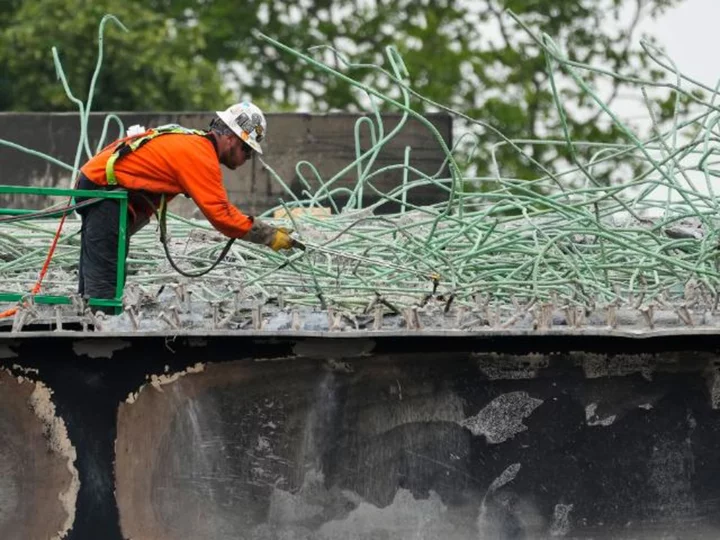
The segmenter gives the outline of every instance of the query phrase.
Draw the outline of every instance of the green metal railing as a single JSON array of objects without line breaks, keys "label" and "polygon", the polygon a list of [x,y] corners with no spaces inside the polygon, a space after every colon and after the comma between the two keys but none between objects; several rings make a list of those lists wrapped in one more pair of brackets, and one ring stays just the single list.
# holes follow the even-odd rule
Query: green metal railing
[{"label": "green metal railing", "polygon": [[[117,268],[116,273],[117,281],[115,297],[111,299],[99,298],[89,298],[87,303],[91,306],[113,307],[116,314],[121,312],[125,277],[125,260],[127,245],[127,219],[128,207],[127,192],[123,190],[106,191],[102,190],[84,190],[36,187],[0,185],[0,194],[82,197],[98,199],[113,199],[118,201],[120,205],[120,214],[118,236]],[[71,304],[72,300],[70,296],[4,292],[0,291],[0,302],[19,302],[31,296],[36,304]],[[22,220],[36,219],[33,215],[40,211],[34,210],[7,208],[0,208],[0,215],[9,215],[28,216]],[[72,212],[72,209],[61,208],[54,212],[42,212],[42,218],[58,216]]]}]

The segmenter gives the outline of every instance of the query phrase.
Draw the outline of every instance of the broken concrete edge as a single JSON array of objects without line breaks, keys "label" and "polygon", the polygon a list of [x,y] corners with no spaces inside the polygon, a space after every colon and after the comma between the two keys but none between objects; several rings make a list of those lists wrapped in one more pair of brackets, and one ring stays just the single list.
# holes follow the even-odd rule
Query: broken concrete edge
[{"label": "broken concrete edge", "polygon": [[51,330],[0,333],[0,342],[18,340],[55,337],[68,337],[85,339],[108,338],[116,338],[125,339],[143,337],[162,337],[168,339],[189,337],[194,338],[231,337],[294,338],[360,339],[398,337],[404,338],[421,337],[467,338],[562,337],[611,337],[630,338],[642,340],[663,337],[720,336],[720,327],[706,328],[691,327],[685,328],[642,330],[627,330],[592,328],[574,328],[533,330],[511,329],[494,329],[470,331],[456,330],[418,330],[364,331],[312,331],[278,330],[269,331],[257,330],[218,330],[200,329],[152,331],[95,331]]},{"label": "broken concrete edge", "polygon": [[34,384],[34,388],[30,396],[28,405],[42,424],[49,450],[65,458],[68,471],[71,479],[67,490],[58,494],[58,498],[67,516],[62,528],[49,540],[64,540],[73,527],[76,513],[76,503],[80,486],[79,473],[75,465],[77,457],[77,452],[69,437],[66,424],[62,418],[56,414],[56,407],[52,400],[53,391],[42,382],[33,379],[28,375],[38,375],[39,370],[31,368],[25,368],[15,363],[11,368],[0,368],[3,371],[16,378],[19,383],[26,382]]},{"label": "broken concrete edge", "polygon": [[79,473],[75,465],[77,457],[76,450],[69,438],[66,425],[63,419],[56,415],[56,409],[51,397],[53,392],[44,384],[38,381],[31,397],[31,405],[35,413],[43,423],[50,448],[67,459],[67,468],[71,475],[71,482],[66,491],[59,494],[59,498],[63,507],[67,513],[67,518],[62,530],[50,540],[61,540],[66,537],[74,525],[77,498],[80,486]]},{"label": "broken concrete edge", "polygon": [[145,377],[149,379],[149,383],[143,384],[135,391],[130,393],[124,403],[131,404],[135,403],[142,392],[149,385],[159,392],[163,392],[162,386],[170,384],[187,375],[198,373],[205,371],[205,363],[198,362],[193,365],[188,367],[183,370],[170,373],[165,373],[160,375],[152,374],[147,374]]},{"label": "broken concrete edge", "polygon": [[[18,364],[14,364],[10,367],[13,371],[17,371],[22,373],[26,376],[39,375],[39,370],[35,368],[25,367]],[[33,381],[29,377],[27,380]]]}]

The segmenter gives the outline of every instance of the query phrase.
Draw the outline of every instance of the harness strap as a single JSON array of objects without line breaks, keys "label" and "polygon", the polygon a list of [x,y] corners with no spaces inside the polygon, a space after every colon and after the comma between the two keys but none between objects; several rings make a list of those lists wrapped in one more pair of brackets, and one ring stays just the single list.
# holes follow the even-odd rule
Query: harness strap
[{"label": "harness strap", "polygon": [[[134,138],[124,140],[118,144],[106,163],[106,181],[109,186],[117,186],[117,179],[114,172],[115,163],[125,156],[137,150],[154,138],[166,134],[177,134],[196,135],[207,137],[209,133],[205,131],[185,128],[176,124],[169,124],[151,130]],[[160,205],[155,214],[159,224],[160,238],[166,256],[173,269],[185,277],[200,277],[212,271],[227,255],[235,239],[231,237],[213,264],[207,268],[193,273],[181,270],[171,256],[168,245],[167,232],[167,203],[165,194],[161,194]]]},{"label": "harness strap", "polygon": [[111,186],[117,185],[117,179],[114,171],[115,163],[123,157],[137,150],[151,140],[161,135],[168,134],[179,134],[207,136],[207,132],[205,131],[186,128],[175,124],[168,124],[150,130],[144,134],[139,135],[131,139],[127,139],[118,143],[113,152],[109,157],[105,168],[107,184]]}]

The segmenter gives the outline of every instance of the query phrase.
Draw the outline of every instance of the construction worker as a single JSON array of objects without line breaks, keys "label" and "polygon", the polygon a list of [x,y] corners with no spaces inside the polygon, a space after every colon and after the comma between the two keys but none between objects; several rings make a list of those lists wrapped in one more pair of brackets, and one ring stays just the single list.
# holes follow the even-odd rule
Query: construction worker
[{"label": "construction worker", "polygon": [[[164,126],[122,139],[109,145],[92,158],[82,167],[77,185],[78,189],[127,189],[129,203],[127,239],[145,225],[163,203],[182,193],[192,198],[209,222],[224,235],[268,246],[275,251],[293,248],[294,242],[286,230],[275,228],[243,213],[230,203],[222,178],[220,164],[234,170],[252,158],[255,153],[263,154],[260,144],[266,134],[266,120],[261,110],[250,102],[242,102],[217,112],[207,131],[191,130],[176,125]],[[79,294],[91,298],[115,298],[116,292],[119,214],[120,204],[110,198],[78,209],[82,218],[79,272]]]}]

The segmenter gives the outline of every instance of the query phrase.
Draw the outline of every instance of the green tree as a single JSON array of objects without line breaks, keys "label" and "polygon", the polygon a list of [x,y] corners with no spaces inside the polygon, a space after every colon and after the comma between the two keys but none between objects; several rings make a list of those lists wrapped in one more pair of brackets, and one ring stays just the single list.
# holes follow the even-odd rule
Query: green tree
[{"label": "green tree", "polygon": [[[345,84],[251,37],[254,28],[296,49],[304,50],[317,45],[330,45],[359,63],[380,63],[385,45],[398,46],[410,73],[410,84],[418,93],[488,123],[512,139],[561,138],[560,119],[553,102],[543,51],[516,22],[502,12],[509,8],[535,33],[546,32],[567,51],[570,59],[629,75],[651,78],[659,76],[639,47],[638,23],[649,17],[656,17],[682,0],[447,0],[305,0],[301,2],[249,1],[241,7],[234,0],[148,0],[153,8],[168,15],[180,27],[206,29],[208,58],[218,61],[224,76],[243,95],[274,108],[293,108],[301,104],[316,111],[363,110],[363,96]],[[622,140],[623,136],[574,85],[561,85],[561,98],[572,105],[567,110],[570,135],[575,139],[605,142]],[[507,167],[504,173],[522,178],[537,174],[537,169],[508,146],[498,148],[497,159]],[[352,75],[396,97],[399,90],[375,69],[352,69]],[[604,95],[611,105],[624,90],[622,81],[584,73],[588,84],[601,84]],[[571,160],[562,150],[548,146],[527,146],[525,151],[539,162],[548,163]],[[479,174],[488,174],[490,161],[482,149],[477,162]],[[416,100],[413,104],[418,111],[432,110],[431,106]],[[660,109],[668,116],[668,94],[658,99],[666,105]],[[496,136],[485,132],[486,142]],[[326,49],[324,58],[333,59]]]},{"label": "green tree", "polygon": [[202,28],[177,27],[172,20],[149,9],[144,3],[124,0],[105,0],[89,2],[82,0],[12,0],[0,4],[0,110],[30,111],[54,111],[75,110],[75,106],[66,96],[54,68],[51,47],[56,46],[71,89],[76,96],[84,100],[96,65],[98,44],[98,25],[104,15],[110,13],[128,27],[128,33],[112,22],[105,26],[103,67],[97,82],[92,109],[109,111],[128,110],[205,110],[224,106],[231,96],[223,87],[215,61],[204,57],[205,41]]},{"label": "green tree", "polygon": [[[94,109],[210,109],[225,97],[218,89],[218,73],[236,98],[250,98],[270,110],[293,110],[299,106],[318,112],[337,110],[367,110],[363,95],[346,84],[253,37],[256,29],[298,50],[320,45],[330,45],[357,63],[382,63],[385,46],[394,45],[400,50],[410,74],[409,84],[421,95],[481,120],[513,139],[561,138],[560,118],[553,102],[544,53],[534,40],[502,11],[510,8],[536,35],[543,31],[555,39],[572,59],[629,75],[651,78],[660,76],[639,49],[638,25],[644,19],[656,16],[683,0],[306,0],[286,3],[275,0],[148,0],[142,2],[107,0],[84,3],[80,0],[11,0],[2,6],[15,14],[0,21],[0,106],[16,110],[56,110],[70,108],[55,77],[49,53],[50,45],[58,44],[72,83],[86,88],[93,69],[96,25],[104,13],[113,13],[131,29],[129,34],[108,27],[105,65]],[[560,83],[559,92],[567,107],[569,133],[574,139],[616,143],[624,136],[575,85]],[[501,146],[496,153],[505,176],[536,177],[539,169],[509,146]],[[380,72],[367,67],[347,70],[353,76],[397,98],[400,90]],[[550,146],[528,146],[523,148],[532,159],[551,165],[572,160],[564,149]],[[622,81],[584,72],[588,84],[601,86],[603,95],[612,104],[625,89]],[[489,144],[482,145],[475,162],[480,176],[490,173]],[[671,113],[672,95],[656,96],[663,117]],[[310,53],[346,70],[326,49]],[[490,130],[480,131],[484,143],[502,140]],[[415,98],[412,107],[421,112],[433,110],[432,106]]]}]

